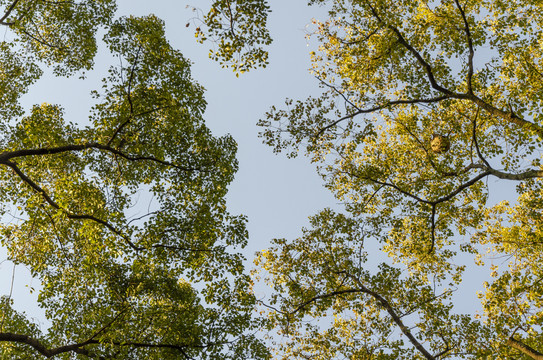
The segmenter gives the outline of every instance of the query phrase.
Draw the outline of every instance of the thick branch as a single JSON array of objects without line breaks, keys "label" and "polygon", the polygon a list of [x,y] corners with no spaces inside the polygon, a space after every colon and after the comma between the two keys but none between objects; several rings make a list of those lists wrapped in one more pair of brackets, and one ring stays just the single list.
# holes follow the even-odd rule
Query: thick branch
[{"label": "thick branch", "polygon": [[[0,341],[15,342],[29,345],[45,357],[50,358],[63,353],[72,352],[84,355],[90,355],[89,351],[82,348],[88,345],[97,344],[101,343],[98,340],[92,339],[82,342],[50,349],[43,344],[39,340],[26,335],[10,333],[0,333]],[[165,344],[158,344],[138,342],[112,342],[110,343],[116,346],[127,346],[137,348],[171,349],[179,351],[185,359],[193,359],[184,350],[190,347],[201,348],[208,347],[206,346],[201,346]]]},{"label": "thick branch", "polygon": [[525,171],[521,173],[516,174],[512,173],[508,173],[491,168],[481,164],[473,164],[471,168],[476,168],[483,169],[491,175],[495,176],[501,179],[508,180],[519,181],[526,180],[534,178],[543,178],[543,170],[531,169]]},{"label": "thick branch", "polygon": [[[85,355],[89,355],[89,351],[81,348],[89,344],[88,342],[74,344],[50,349],[46,347],[38,340],[29,336],[25,335],[10,333],[0,333],[0,341],[15,342],[29,345],[42,355],[48,358],[61,354],[61,353],[72,352]],[[90,343],[98,343],[95,339]]]},{"label": "thick branch", "polygon": [[0,153],[0,163],[4,163],[14,158],[26,156],[45,155],[59,154],[60,153],[75,151],[80,151],[92,148],[98,145],[98,143],[87,143],[89,144],[73,145],[68,145],[49,148],[26,149],[11,151],[7,151]]},{"label": "thick branch", "polygon": [[[109,152],[131,161],[139,161],[144,160],[156,162],[163,165],[177,168],[186,171],[190,171],[201,170],[197,168],[182,167],[169,162],[152,157],[140,156],[131,156],[109,146],[96,143],[90,143],[79,145],[69,145],[50,148],[27,149],[11,151],[0,153],[0,164],[3,164],[11,168],[21,180],[42,196],[47,203],[52,207],[58,210],[62,210],[69,219],[80,220],[90,220],[102,225],[115,234],[121,237],[133,250],[140,251],[145,247],[136,246],[127,235],[108,222],[92,215],[84,214],[75,214],[67,210],[60,207],[47,192],[29,177],[19,168],[15,162],[9,161],[15,158],[27,156],[40,156],[57,154],[75,151],[82,151],[88,149],[97,149]],[[180,247],[158,244],[152,246],[155,248],[167,248],[171,250],[204,252],[209,250],[199,249],[189,249]]]},{"label": "thick branch", "polygon": [[507,345],[518,350],[524,354],[530,357],[535,360],[543,360],[543,353],[541,353],[520,341],[515,339],[512,335],[507,341]]},{"label": "thick branch", "polygon": [[107,151],[128,160],[135,161],[149,161],[156,162],[162,165],[173,167],[185,171],[194,171],[201,170],[198,168],[186,167],[178,165],[168,161],[155,158],[151,156],[134,156],[126,154],[121,151],[110,146],[97,143],[86,143],[88,144],[72,145],[68,145],[49,148],[25,149],[12,151],[8,151],[0,153],[0,163],[5,163],[14,158],[27,156],[50,155],[75,151],[81,151],[89,149],[97,149]]},{"label": "thick branch", "polygon": [[60,210],[64,211],[64,212],[68,218],[76,220],[90,220],[100,224],[104,226],[112,232],[117,235],[123,238],[132,249],[137,250],[142,250],[142,248],[138,247],[133,243],[132,243],[128,237],[119,230],[109,223],[103,220],[91,215],[85,214],[74,214],[62,208],[49,196],[47,192],[21,171],[15,163],[11,162],[5,162],[4,164],[12,168],[19,178],[27,184],[37,192],[40,193],[47,203],[54,208]]},{"label": "thick branch", "polygon": [[422,198],[401,188],[395,184],[367,177],[360,176],[353,172],[347,173],[350,175],[365,180],[367,180],[380,185],[390,187],[411,198],[419,202],[429,205],[433,207],[438,204],[444,202],[449,201],[461,192],[487,176],[492,175],[502,179],[520,181],[535,178],[543,178],[543,170],[531,169],[525,171],[521,173],[516,174],[499,171],[482,164],[470,164],[467,169],[480,169],[484,171],[473,178],[457,187],[455,190],[446,195],[434,200],[430,200]]},{"label": "thick branch", "polygon": [[520,127],[528,129],[539,135],[539,137],[543,139],[543,128],[536,124],[526,120],[520,117],[511,111],[505,111],[497,108],[487,103],[483,100],[475,95],[472,94],[468,96],[468,99],[472,101],[477,105],[492,115],[511,122]]},{"label": "thick branch", "polygon": [[[520,127],[529,129],[540,136],[543,140],[543,128],[536,124],[522,118],[510,111],[506,111],[499,109],[488,103],[472,93],[468,88],[467,94],[462,94],[456,93],[440,85],[435,78],[432,67],[422,56],[404,37],[402,33],[395,27],[386,23],[382,20],[374,7],[368,1],[367,3],[374,17],[382,24],[392,31],[398,39],[398,42],[403,46],[415,57],[418,62],[424,69],[432,88],[446,95],[450,98],[470,100],[483,109],[487,111],[492,115],[511,122]],[[471,40],[471,36],[469,32],[469,27],[462,9],[460,7],[466,26],[465,30],[467,36],[469,34],[468,47]],[[470,53],[470,58],[472,63],[473,53],[473,48],[471,44]]]}]

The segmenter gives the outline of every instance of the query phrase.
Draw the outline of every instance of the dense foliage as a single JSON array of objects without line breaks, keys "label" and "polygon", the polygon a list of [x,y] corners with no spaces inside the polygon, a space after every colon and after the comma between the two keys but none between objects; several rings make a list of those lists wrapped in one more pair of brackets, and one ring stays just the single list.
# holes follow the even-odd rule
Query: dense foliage
[{"label": "dense foliage", "polygon": [[[43,330],[25,314],[15,311],[11,297],[0,298],[0,349],[2,358],[233,359],[276,357],[286,359],[543,359],[543,318],[543,194],[541,152],[543,137],[543,8],[540,2],[488,0],[310,0],[311,5],[327,7],[330,18],[313,22],[319,50],[311,53],[312,71],[323,89],[322,95],[302,101],[287,100],[284,107],[273,107],[261,123],[264,142],[292,157],[302,153],[319,166],[319,172],[344,209],[325,209],[314,216],[298,240],[277,239],[255,259],[262,276],[274,291],[261,305],[266,318],[253,319],[255,301],[237,249],[247,244],[246,219],[227,212],[224,196],[237,168],[235,142],[230,136],[215,138],[205,126],[203,89],[191,77],[188,61],[166,41],[162,22],[154,16],[115,18],[115,0],[48,1],[44,0],[0,0],[0,23],[10,35],[0,43],[0,143],[0,197],[3,219],[1,240],[11,261],[28,267],[42,286],[38,300],[52,326]],[[270,6],[266,0],[214,0],[207,12],[195,9],[195,39],[214,42],[209,56],[238,73],[267,65],[266,45],[272,42],[266,26]],[[43,104],[23,110],[17,102],[48,66],[60,77],[91,70],[98,46],[94,36],[100,28],[106,33],[103,43],[118,60],[104,78],[103,87],[93,93],[96,101],[87,126],[66,118],[61,105]],[[482,310],[463,314],[456,302],[476,291]],[[269,351],[256,336],[264,334],[263,323],[270,331]],[[479,289],[471,289],[471,277],[487,279]],[[504,200],[516,185],[516,201]]]},{"label": "dense foliage", "polygon": [[[246,218],[229,214],[225,205],[225,194],[237,168],[235,141],[230,136],[214,137],[205,125],[202,115],[206,106],[202,88],[190,75],[190,62],[165,39],[163,22],[154,16],[115,18],[115,0],[50,1],[40,0],[1,0],[0,8],[5,9],[0,21],[7,33],[0,45],[0,144],[0,203],[5,222],[0,226],[1,240],[11,261],[28,268],[41,285],[38,301],[51,325],[44,330],[28,315],[15,311],[11,296],[0,297],[0,358],[5,359],[72,358],[159,359],[224,359],[267,358],[267,350],[255,336],[254,301],[249,277],[243,273],[242,256],[237,251],[247,244]],[[103,87],[92,94],[96,104],[90,112],[89,126],[66,118],[62,106],[46,103],[23,110],[17,101],[41,75],[44,67],[51,66],[57,76],[67,76],[92,70],[98,45],[95,36],[99,29],[106,33],[103,42],[116,60],[103,80]]]},{"label": "dense foliage", "polygon": [[[318,167],[328,187],[345,206],[343,214],[327,209],[311,218],[311,226],[296,240],[275,239],[273,247],[261,253],[257,261],[275,293],[267,304],[270,326],[285,337],[276,344],[279,359],[543,359],[543,268],[541,264],[543,253],[543,170],[541,163],[543,136],[543,9],[540,2],[487,0],[398,1],[382,0],[315,0],[310,3],[329,7],[329,19],[313,22],[320,49],[312,54],[312,71],[323,87],[322,95],[302,101],[287,100],[285,108],[273,107],[262,122],[264,142],[292,157],[304,152]],[[458,313],[455,302],[477,290],[483,309],[471,314]],[[473,273],[480,279],[486,271],[486,282],[479,289],[468,288]],[[515,191],[510,185],[516,185],[517,201],[505,201],[504,194]],[[499,180],[500,188],[492,193],[488,188]]]}]

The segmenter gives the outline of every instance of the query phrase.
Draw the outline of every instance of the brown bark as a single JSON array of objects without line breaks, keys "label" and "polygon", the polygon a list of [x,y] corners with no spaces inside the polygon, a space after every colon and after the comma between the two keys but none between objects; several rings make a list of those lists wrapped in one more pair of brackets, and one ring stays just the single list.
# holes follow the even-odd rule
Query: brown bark
[{"label": "brown bark", "polygon": [[518,350],[524,354],[530,357],[535,360],[543,360],[543,353],[541,353],[520,341],[515,339],[512,335],[507,341],[507,345]]}]

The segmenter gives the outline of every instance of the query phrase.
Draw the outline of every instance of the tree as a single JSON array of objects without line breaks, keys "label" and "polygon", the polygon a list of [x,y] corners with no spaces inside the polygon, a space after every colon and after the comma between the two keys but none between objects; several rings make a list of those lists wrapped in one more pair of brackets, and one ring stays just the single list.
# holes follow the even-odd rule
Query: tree
[{"label": "tree", "polygon": [[[277,151],[288,151],[288,157],[304,152],[318,167],[326,185],[344,205],[344,213],[326,209],[311,218],[311,224],[297,240],[274,239],[273,247],[260,253],[256,262],[275,292],[267,304],[269,327],[278,329],[284,340],[276,340],[279,359],[543,359],[542,215],[543,199],[541,152],[543,141],[543,55],[542,4],[529,1],[465,0],[419,1],[359,0],[311,0],[310,4],[329,6],[329,20],[314,21],[320,50],[312,53],[312,71],[323,88],[322,95],[302,101],[286,100],[286,109],[272,108],[261,122],[263,140]],[[456,312],[454,292],[466,286],[466,277],[488,270],[487,280],[478,292],[483,312],[463,314]],[[511,203],[503,199],[503,189],[491,194],[489,183],[497,181],[516,184],[517,200]]]},{"label": "tree", "polygon": [[[265,67],[268,63],[268,53],[264,46],[270,45],[272,41],[267,28],[267,19],[270,8],[266,0],[215,0],[206,15],[192,19],[197,24],[195,36],[201,44],[209,40],[215,44],[215,48],[210,50],[209,56],[220,63],[222,67],[231,67],[237,75],[259,67]],[[197,7],[192,10],[198,11]]]},{"label": "tree", "polygon": [[[42,330],[28,315],[13,310],[13,298],[0,297],[0,356],[4,359],[72,358],[129,359],[221,359],[268,358],[268,351],[253,333],[258,325],[252,314],[255,302],[249,276],[243,272],[243,256],[235,250],[247,244],[246,218],[228,213],[225,204],[225,194],[237,168],[235,141],[229,136],[213,137],[202,117],[206,104],[201,86],[191,77],[189,62],[165,40],[163,23],[156,16],[115,18],[115,0],[52,1],[38,0],[1,0],[0,7],[5,9],[0,21],[8,35],[0,45],[1,146],[0,169],[2,215],[16,220],[1,224],[1,240],[12,262],[26,266],[41,284],[38,305],[44,308],[51,327]],[[57,76],[69,76],[91,70],[98,45],[95,36],[99,28],[105,31],[104,43],[119,63],[111,66],[101,89],[93,92],[96,104],[91,111],[89,126],[66,118],[60,105],[40,104],[25,112],[17,101],[41,75],[43,66],[51,66]],[[250,43],[234,51],[241,56],[252,49]],[[142,191],[149,194],[145,203],[138,202]],[[232,33],[223,33],[224,40],[236,36]],[[220,11],[233,10],[223,6]]]}]

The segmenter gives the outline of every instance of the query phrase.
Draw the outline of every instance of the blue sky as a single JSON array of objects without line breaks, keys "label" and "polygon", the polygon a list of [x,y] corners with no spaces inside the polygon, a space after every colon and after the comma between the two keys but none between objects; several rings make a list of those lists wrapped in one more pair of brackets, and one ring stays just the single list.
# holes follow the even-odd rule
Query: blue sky
[{"label": "blue sky", "polygon": [[[296,238],[300,233],[301,227],[307,224],[307,218],[325,207],[337,207],[337,200],[322,186],[322,182],[307,158],[288,159],[283,155],[275,155],[270,148],[262,144],[256,123],[272,105],[281,105],[286,97],[301,99],[319,92],[318,83],[309,73],[309,52],[312,48],[306,39],[306,25],[310,24],[312,17],[322,17],[325,13],[320,8],[308,8],[303,1],[272,1],[272,12],[270,16],[270,32],[275,41],[270,48],[270,65],[265,69],[254,70],[237,78],[229,69],[221,69],[219,65],[207,58],[209,44],[200,45],[196,43],[193,33],[194,27],[185,28],[185,24],[194,15],[185,5],[195,5],[205,8],[208,2],[200,0],[189,3],[177,0],[150,1],[146,0],[119,0],[119,14],[147,15],[152,12],[165,21],[167,36],[173,45],[195,64],[192,68],[194,78],[207,89],[205,96],[209,104],[204,117],[215,135],[231,134],[239,144],[238,157],[240,169],[230,187],[227,204],[232,214],[244,214],[248,216],[249,244],[245,252],[249,265],[255,251],[266,248],[272,238]],[[116,63],[107,53],[101,52],[96,60],[96,70],[88,74],[88,79],[83,82],[77,79],[58,79],[46,74],[23,100],[25,107],[45,102],[62,104],[66,110],[66,120],[82,124],[86,121],[91,104],[90,90],[100,87],[100,81],[109,65]],[[29,289],[26,285],[37,287],[37,281],[32,282],[24,268],[16,267],[14,289],[15,307],[41,318],[42,314],[34,305],[36,293],[29,295]],[[12,265],[5,262],[0,265],[0,293],[8,294],[10,286]],[[464,312],[473,309],[475,297],[472,288],[459,304]],[[476,276],[471,279],[473,288],[481,283]],[[5,258],[5,254],[0,254],[0,261]]]},{"label": "blue sky", "polygon": [[[194,14],[185,5],[195,5],[205,9],[208,3],[200,0],[193,3],[175,0],[148,1],[144,0],[118,0],[118,15],[146,15],[152,12],[165,21],[167,36],[173,46],[179,50],[194,63],[192,69],[194,78],[207,89],[205,96],[209,104],[204,117],[215,135],[231,134],[238,143],[239,170],[228,194],[228,205],[231,213],[248,215],[249,246],[244,250],[250,266],[255,252],[267,247],[272,238],[293,238],[300,234],[301,227],[307,224],[307,218],[325,207],[336,206],[337,202],[322,185],[322,181],[307,158],[288,159],[283,155],[275,155],[258,137],[257,122],[272,105],[281,105],[286,97],[302,99],[319,91],[317,82],[308,72],[310,47],[305,37],[310,19],[324,13],[317,8],[309,8],[302,2],[281,1],[272,3],[273,11],[270,16],[270,30],[275,42],[270,48],[270,65],[265,69],[254,70],[237,78],[229,69],[221,69],[220,65],[207,57],[210,44],[198,45],[194,37],[194,26],[187,28],[186,23]],[[89,91],[99,88],[109,66],[116,63],[107,52],[101,51],[97,56],[95,70],[87,74],[87,79],[82,81],[75,77],[68,79],[58,78],[46,73],[21,101],[27,110],[34,104],[46,103],[61,104],[66,110],[66,120],[85,125],[92,102]],[[36,292],[30,295],[30,287],[39,289],[39,282],[31,279],[27,270],[18,265],[15,272],[13,294],[16,309],[23,310],[43,321],[41,311],[35,307]],[[8,294],[10,290],[12,263],[5,262],[0,265],[0,294]],[[0,261],[6,258],[3,250],[0,254]]]}]

